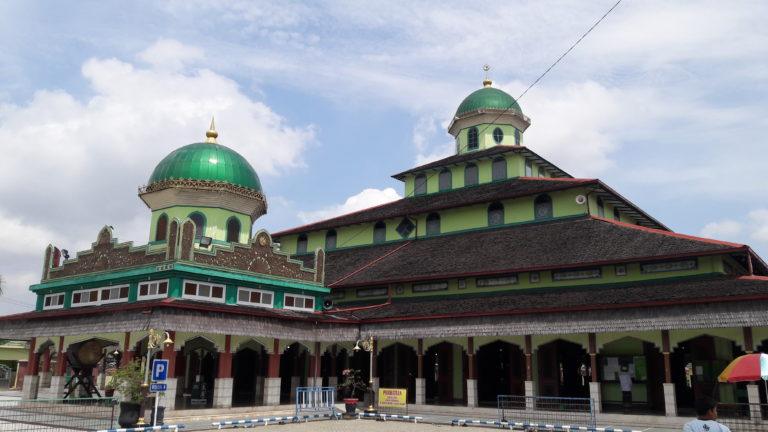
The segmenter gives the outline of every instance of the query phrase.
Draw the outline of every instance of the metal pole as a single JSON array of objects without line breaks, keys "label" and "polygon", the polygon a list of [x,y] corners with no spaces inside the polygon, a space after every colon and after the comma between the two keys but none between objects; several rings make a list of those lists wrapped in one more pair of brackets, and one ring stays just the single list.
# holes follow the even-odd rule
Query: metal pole
[{"label": "metal pole", "polygon": [[155,396],[155,405],[154,409],[152,426],[156,426],[157,425],[157,421],[158,407],[159,403],[160,393],[158,392]]},{"label": "metal pole", "polygon": [[148,385],[149,375],[149,364],[151,356],[152,350],[151,345],[151,341],[148,337],[147,352],[147,357],[145,365],[145,377],[144,381],[141,386],[142,390],[142,400],[140,406],[140,416],[137,422],[137,426],[146,426],[145,418],[146,402],[148,391],[149,383]]}]

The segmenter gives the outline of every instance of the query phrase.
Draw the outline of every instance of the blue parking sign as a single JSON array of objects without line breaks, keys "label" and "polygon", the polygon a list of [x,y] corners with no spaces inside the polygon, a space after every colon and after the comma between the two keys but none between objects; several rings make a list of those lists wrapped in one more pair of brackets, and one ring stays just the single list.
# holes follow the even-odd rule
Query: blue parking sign
[{"label": "blue parking sign", "polygon": [[167,378],[167,373],[169,364],[169,360],[159,359],[154,359],[152,365],[152,381],[165,381]]}]

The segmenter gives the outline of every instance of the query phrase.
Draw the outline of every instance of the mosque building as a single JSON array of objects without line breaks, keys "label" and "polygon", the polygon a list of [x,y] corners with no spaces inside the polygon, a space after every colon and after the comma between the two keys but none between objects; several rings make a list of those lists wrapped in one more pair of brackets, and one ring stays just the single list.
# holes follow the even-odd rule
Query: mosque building
[{"label": "mosque building", "polygon": [[[448,129],[456,144],[456,154],[393,175],[404,184],[404,199],[273,234],[252,228],[267,210],[267,200],[256,172],[239,153],[221,144],[212,123],[204,141],[179,148],[161,160],[138,195],[151,211],[150,239],[142,246],[118,242],[109,226],[100,230],[91,248],[68,258],[55,245],[46,248],[41,282],[29,288],[38,295],[36,311],[0,317],[0,338],[29,338],[30,356],[24,383],[24,398],[61,397],[82,356],[96,358],[94,388],[103,389],[108,363],[123,364],[146,355],[148,329],[167,331],[173,341],[156,354],[170,363],[167,409],[271,405],[291,402],[296,386],[338,384],[343,369],[353,367],[371,375],[376,387],[406,388],[411,405],[495,406],[497,394],[593,398],[598,412],[623,409],[619,372],[629,370],[632,380],[632,408],[641,413],[674,415],[692,407],[695,396],[712,394],[716,375],[738,354],[768,350],[768,266],[749,246],[675,233],[597,178],[575,178],[527,147],[523,134],[532,123],[515,99],[487,80],[461,102]],[[766,394],[754,384],[721,384],[716,390],[721,402],[766,402]],[[353,349],[365,339],[374,341],[370,353]]]}]

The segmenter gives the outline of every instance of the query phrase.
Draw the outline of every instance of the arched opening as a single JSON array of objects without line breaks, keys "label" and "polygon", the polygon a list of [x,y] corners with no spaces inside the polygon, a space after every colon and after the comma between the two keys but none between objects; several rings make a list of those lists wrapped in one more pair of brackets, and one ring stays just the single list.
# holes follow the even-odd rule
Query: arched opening
[{"label": "arched opening", "polygon": [[227,223],[227,232],[226,241],[232,243],[239,242],[241,226],[239,219],[235,217],[230,217]]},{"label": "arched opening", "polygon": [[334,249],[337,247],[337,233],[335,230],[331,229],[326,233],[325,244],[325,250]]},{"label": "arched opening", "polygon": [[560,339],[540,346],[537,353],[539,378],[539,395],[554,397],[589,397],[589,384],[590,378],[588,374],[591,361],[586,351],[581,345]]},{"label": "arched opening", "polygon": [[439,213],[432,213],[427,216],[426,223],[426,234],[429,235],[439,234],[441,231],[441,219]]},{"label": "arched opening", "polygon": [[167,240],[168,216],[165,214],[163,214],[157,219],[155,241],[162,241]]},{"label": "arched opening", "polygon": [[415,381],[418,369],[416,350],[406,344],[396,343],[383,348],[378,357],[378,367],[377,371],[380,378],[380,387],[385,388],[401,388],[407,390],[408,403],[415,403]]},{"label": "arched opening", "polygon": [[250,340],[239,347],[232,360],[233,392],[232,407],[243,406],[263,405],[264,393],[264,379],[267,374],[268,362],[268,356],[264,347],[260,344],[252,340]]},{"label": "arched opening", "polygon": [[710,396],[722,403],[732,403],[747,402],[745,383],[719,383],[716,387],[717,377],[728,364],[742,352],[733,341],[719,337],[707,335],[703,335],[680,343],[672,351],[670,360],[672,372],[672,379],[675,385],[676,399],[679,415],[692,414],[695,399],[705,396]]},{"label": "arched opening", "polygon": [[665,412],[663,391],[664,373],[664,362],[662,354],[652,343],[631,337],[625,337],[606,344],[599,350],[598,363],[598,379],[601,384],[602,406],[604,412],[643,413],[661,414]]},{"label": "arched opening", "polygon": [[503,180],[507,178],[507,164],[505,158],[495,158],[492,163],[492,180],[496,181],[497,180]]},{"label": "arched opening", "polygon": [[196,337],[184,342],[182,349],[184,361],[183,368],[184,372],[183,383],[179,383],[183,388],[182,394],[188,394],[189,399],[184,401],[188,409],[211,408],[213,403],[214,384],[218,368],[218,352],[213,342],[202,337]]},{"label": "arched opening", "polygon": [[469,128],[468,133],[468,147],[467,145],[468,150],[472,150],[477,149],[479,145],[478,140],[478,131],[477,127],[474,127],[474,126]]},{"label": "arched opening", "polygon": [[307,252],[307,248],[308,240],[306,234],[302,234],[298,236],[297,242],[296,253],[305,253]]},{"label": "arched opening", "polygon": [[280,399],[281,403],[295,403],[295,388],[308,385],[309,368],[310,356],[307,347],[297,342],[287,346],[280,358],[280,370],[281,384]]},{"label": "arched opening", "polygon": [[[321,368],[320,372],[322,377],[322,386],[328,386],[335,387],[343,381],[343,376],[342,372],[349,367],[349,354],[347,350],[336,344],[327,348],[323,353],[321,361]],[[336,398],[340,401],[345,395],[341,391],[337,391]]]},{"label": "arched opening", "polygon": [[521,134],[519,130],[515,128],[514,133],[514,137],[515,143],[514,145],[518,146],[522,145],[521,142]]},{"label": "arched opening", "polygon": [[523,351],[517,346],[504,341],[496,341],[480,347],[477,353],[477,368],[478,404],[482,406],[497,407],[497,395],[524,395],[525,369],[525,359]]},{"label": "arched opening", "polygon": [[467,367],[466,356],[461,346],[447,342],[444,342],[433,346],[427,350],[423,359],[423,367],[425,378],[425,396],[427,404],[446,405],[453,405],[466,404],[466,379]]},{"label": "arched opening", "polygon": [[553,211],[552,200],[548,195],[544,194],[536,197],[534,205],[534,213],[535,219],[547,219],[553,217]]},{"label": "arched opening", "polygon": [[195,238],[199,240],[204,234],[205,228],[205,218],[202,213],[194,212],[189,215],[189,219],[190,219],[194,222],[196,227]]},{"label": "arched opening", "polygon": [[488,226],[496,226],[504,224],[504,209],[503,205],[499,202],[493,202],[488,208]]},{"label": "arched opening", "polygon": [[478,184],[478,167],[474,164],[469,163],[465,168],[464,173],[464,180],[465,186],[469,186]]},{"label": "arched opening", "polygon": [[427,179],[425,175],[421,174],[415,177],[414,182],[414,195],[422,195],[427,193]]},{"label": "arched opening", "polygon": [[379,221],[374,225],[373,236],[373,243],[383,243],[386,239],[386,226],[383,221]]},{"label": "arched opening", "polygon": [[442,191],[450,190],[452,187],[452,173],[449,169],[445,168],[440,172],[439,177],[439,190]]},{"label": "arched opening", "polygon": [[597,203],[598,217],[604,218],[605,216],[605,208],[604,203],[602,198],[598,197],[597,199]]}]

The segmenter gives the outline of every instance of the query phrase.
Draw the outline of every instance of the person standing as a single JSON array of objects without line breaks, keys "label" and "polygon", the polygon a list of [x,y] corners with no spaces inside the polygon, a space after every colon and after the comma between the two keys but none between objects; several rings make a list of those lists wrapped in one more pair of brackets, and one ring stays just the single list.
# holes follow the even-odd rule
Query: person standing
[{"label": "person standing", "polygon": [[729,428],[716,421],[718,416],[717,409],[717,402],[713,399],[709,397],[703,397],[695,401],[695,407],[698,417],[684,425],[683,432],[732,432]]},{"label": "person standing", "polygon": [[618,377],[622,393],[622,397],[623,407],[625,411],[630,409],[632,406],[632,386],[633,384],[631,375],[630,375],[628,366],[622,366]]}]

